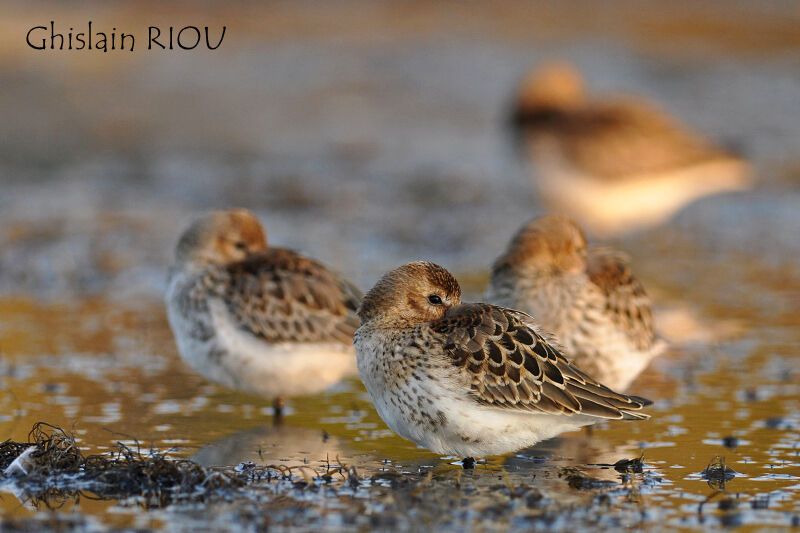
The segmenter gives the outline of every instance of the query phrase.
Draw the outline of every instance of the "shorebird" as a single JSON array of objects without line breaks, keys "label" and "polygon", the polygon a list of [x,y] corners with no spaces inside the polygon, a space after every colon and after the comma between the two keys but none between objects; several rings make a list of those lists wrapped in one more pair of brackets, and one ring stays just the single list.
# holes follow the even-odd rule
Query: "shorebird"
[{"label": "shorebird", "polygon": [[359,324],[356,312],[362,295],[355,286],[320,263],[290,250],[269,247],[261,224],[253,214],[243,208],[212,212],[197,220],[183,233],[176,247],[175,262],[170,270],[166,302],[169,321],[182,359],[208,379],[225,386],[274,398],[276,417],[280,415],[283,397],[320,392],[347,375],[356,372],[352,337]]},{"label": "shorebird", "polygon": [[625,390],[650,361],[664,350],[667,344],[654,333],[651,304],[642,284],[634,276],[624,255],[608,248],[588,248],[586,239],[578,224],[564,215],[546,215],[525,224],[512,239],[506,250],[493,264],[486,297],[489,302],[531,313],[546,331],[553,333],[573,362],[596,379],[616,390]]},{"label": "shorebird", "polygon": [[413,262],[389,272],[366,294],[358,311],[362,326],[354,334],[359,373],[380,416],[393,431],[436,453],[462,456],[465,468],[474,465],[474,457],[506,453],[530,446],[544,439],[605,419],[647,419],[647,415],[639,412],[649,401],[614,392],[576,368],[541,332],[532,317],[522,312],[483,303],[461,303],[459,283],[446,269],[428,262]]},{"label": "shorebird", "polygon": [[666,220],[681,207],[702,196],[748,188],[751,183],[749,166],[738,156],[691,130],[653,104],[637,98],[587,99],[581,75],[566,63],[549,64],[527,76],[521,85],[511,117],[534,170],[534,181],[543,199],[551,208],[568,213],[597,235],[611,235],[656,225]]}]

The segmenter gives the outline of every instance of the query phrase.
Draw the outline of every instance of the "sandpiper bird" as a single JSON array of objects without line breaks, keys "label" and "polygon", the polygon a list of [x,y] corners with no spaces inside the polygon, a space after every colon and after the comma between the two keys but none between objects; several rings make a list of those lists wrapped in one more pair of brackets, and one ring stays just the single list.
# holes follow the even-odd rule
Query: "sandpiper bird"
[{"label": "sandpiper bird", "polygon": [[358,311],[362,325],[354,335],[359,373],[380,416],[393,431],[436,453],[465,457],[464,466],[474,465],[474,457],[515,451],[564,432],[605,419],[645,419],[649,416],[638,412],[649,401],[617,393],[597,382],[570,363],[543,335],[531,316],[521,312],[483,303],[461,303],[459,283],[446,269],[428,262],[413,262],[389,272],[366,294]]},{"label": "sandpiper bird", "polygon": [[318,262],[286,249],[269,247],[260,221],[246,209],[213,212],[194,222],[183,234],[177,244],[175,262],[170,271],[166,301],[169,321],[183,360],[207,378],[222,385],[275,398],[276,415],[280,414],[283,396],[318,393],[356,370],[352,338],[359,324],[356,311],[361,299],[360,290]]},{"label": "sandpiper bird", "polygon": [[612,235],[659,224],[683,206],[704,195],[749,188],[751,178],[748,165],[739,157],[690,130],[653,104],[634,98],[622,98],[592,101],[585,99],[583,82],[578,72],[568,64],[550,64],[530,75],[522,83],[512,115],[512,120],[533,164],[536,185],[545,202],[555,209],[571,214],[595,234]]},{"label": "sandpiper bird", "polygon": [[574,364],[613,389],[624,390],[652,359],[663,351],[666,343],[655,336],[650,301],[641,283],[633,276],[625,256],[612,250],[603,248],[587,248],[587,241],[579,226],[571,219],[562,215],[547,215],[534,220],[523,226],[512,239],[507,249],[494,263],[486,296],[489,302],[531,313],[546,332],[552,332]]}]

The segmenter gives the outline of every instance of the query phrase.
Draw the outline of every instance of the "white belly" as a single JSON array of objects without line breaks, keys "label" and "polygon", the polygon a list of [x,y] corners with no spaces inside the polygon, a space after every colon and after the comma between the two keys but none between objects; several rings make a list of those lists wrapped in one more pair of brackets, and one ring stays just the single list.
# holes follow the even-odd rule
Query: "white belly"
[{"label": "white belly", "polygon": [[640,228],[653,226],[665,221],[679,209],[696,199],[706,195],[722,192],[747,189],[751,181],[746,166],[736,159],[719,159],[668,171],[647,173],[616,180],[588,175],[572,165],[553,150],[539,150],[537,154],[537,169],[536,184],[544,200],[559,209],[563,209],[598,236],[618,234]]},{"label": "white belly", "polygon": [[237,327],[221,301],[213,300],[209,301],[210,316],[204,317],[214,334],[207,340],[201,340],[190,333],[196,326],[194,321],[183,316],[168,292],[167,299],[168,316],[182,359],[194,369],[208,379],[224,386],[258,394],[266,397],[304,395],[321,392],[345,377],[356,373],[354,350],[353,346],[339,343],[286,343],[270,344]]},{"label": "white belly", "polygon": [[482,405],[473,399],[466,383],[462,383],[455,368],[434,368],[429,371],[435,379],[397,381],[391,371],[391,365],[384,365],[380,347],[370,335],[357,335],[357,353],[359,373],[380,416],[389,427],[402,436],[438,454],[478,457],[507,453],[531,446],[543,440],[597,421],[585,415],[571,416],[540,414],[509,408],[501,408]]}]

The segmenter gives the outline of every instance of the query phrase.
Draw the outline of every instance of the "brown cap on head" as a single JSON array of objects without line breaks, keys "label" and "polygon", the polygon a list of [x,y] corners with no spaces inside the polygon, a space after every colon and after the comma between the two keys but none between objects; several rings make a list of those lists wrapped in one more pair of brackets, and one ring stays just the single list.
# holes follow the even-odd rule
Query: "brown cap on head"
[{"label": "brown cap on head", "polygon": [[550,214],[533,220],[522,227],[513,238],[503,255],[499,257],[492,267],[492,275],[505,271],[532,271],[554,273],[559,271],[576,272],[585,268],[587,242],[582,230],[572,219],[564,215]]},{"label": "brown cap on head", "polygon": [[230,210],[214,211],[198,219],[183,233],[176,247],[176,258],[179,263],[192,262],[222,264],[242,260],[250,254],[268,249],[265,232],[258,218],[247,209],[228,209]]},{"label": "brown cap on head", "polygon": [[580,74],[571,64],[564,62],[552,62],[544,65],[528,74],[524,79],[520,87],[517,104],[519,110],[532,110],[538,108],[549,108],[567,110],[574,109],[584,101],[584,83]]},{"label": "brown cap on head", "polygon": [[407,327],[441,318],[449,308],[460,304],[461,291],[457,281],[445,268],[432,263],[419,261],[406,264],[385,274],[365,296],[358,311],[362,324],[373,321],[388,327]]}]

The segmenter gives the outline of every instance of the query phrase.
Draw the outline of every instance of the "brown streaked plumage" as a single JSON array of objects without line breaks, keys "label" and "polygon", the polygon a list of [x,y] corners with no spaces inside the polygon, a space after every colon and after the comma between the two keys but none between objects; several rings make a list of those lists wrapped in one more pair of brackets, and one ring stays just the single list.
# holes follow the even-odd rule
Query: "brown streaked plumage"
[{"label": "brown streaked plumage", "polygon": [[352,336],[359,324],[356,312],[362,294],[352,284],[320,263],[289,250],[269,247],[261,224],[253,214],[243,209],[211,212],[192,224],[183,234],[176,248],[176,263],[171,269],[167,298],[168,315],[182,358],[207,378],[227,386],[274,397],[312,393],[322,390],[354,370]]},{"label": "brown streaked plumage", "polygon": [[319,263],[287,249],[268,249],[209,273],[211,291],[226,302],[229,311],[241,328],[269,343],[292,342],[336,342],[349,345],[359,322],[355,312],[360,302],[361,294],[354,286]]},{"label": "brown streaked plumage", "polygon": [[359,372],[381,417],[395,432],[438,453],[456,454],[469,457],[517,450],[559,433],[604,419],[642,419],[648,416],[638,412],[648,401],[617,393],[600,384],[575,367],[538,329],[532,318],[524,313],[488,304],[461,304],[459,284],[446,269],[432,263],[414,262],[403,266],[385,275],[365,296],[359,311],[362,324],[355,336]]},{"label": "brown streaked plumage", "polygon": [[541,334],[524,322],[530,318],[523,314],[488,304],[463,304],[449,310],[442,319],[430,325],[433,331],[446,336],[445,351],[456,365],[466,370],[471,379],[473,392],[480,401],[491,405],[557,414],[564,413],[582,413],[605,418],[642,418],[628,411],[639,410],[643,404],[634,398],[616,393],[596,382],[573,365]]},{"label": "brown streaked plumage", "polygon": [[[362,323],[371,322],[375,324],[387,323],[394,328],[412,325],[422,320],[433,320],[443,317],[444,308],[430,303],[427,298],[434,294],[444,301],[453,303],[460,302],[461,292],[458,283],[449,272],[440,268],[432,268],[430,263],[418,261],[407,264],[402,268],[391,272],[391,276],[387,275],[381,278],[371,290],[366,294],[357,312]],[[397,293],[399,287],[403,287],[406,294],[405,298],[399,297]],[[430,294],[421,295],[426,291],[430,291]],[[391,309],[391,313],[387,313],[386,309]]]},{"label": "brown streaked plumage", "polygon": [[628,257],[620,252],[605,248],[593,248],[588,251],[586,269],[590,281],[602,291],[606,298],[606,309],[616,325],[627,332],[628,337],[639,350],[648,351],[657,343],[653,322],[653,316],[650,301],[641,282],[634,276],[630,267]]},{"label": "brown streaked plumage", "polygon": [[231,209],[224,211],[215,211],[197,220],[182,234],[176,247],[176,264],[227,264],[245,259],[249,254],[268,249],[265,230],[257,218],[246,209]]},{"label": "brown streaked plumage", "polygon": [[524,225],[512,239],[507,249],[494,263],[486,298],[492,302],[531,313],[546,331],[552,332],[576,364],[598,379],[616,389],[624,389],[664,347],[663,341],[658,340],[654,332],[651,305],[643,286],[633,275],[624,254],[607,249],[587,247],[586,237],[576,223],[564,215],[546,215]]},{"label": "brown streaked plumage", "polygon": [[584,269],[587,246],[587,240],[579,226],[566,216],[555,214],[538,218],[535,223],[526,224],[515,234],[505,252],[496,260],[492,271],[514,270],[522,266],[548,270],[576,272]]},{"label": "brown streaked plumage", "polygon": [[568,64],[554,64],[536,71],[523,82],[511,118],[529,151],[537,175],[535,182],[544,198],[554,208],[567,211],[598,234],[619,233],[661,222],[683,205],[700,196],[730,190],[739,190],[750,186],[749,168],[741,158],[689,129],[654,104],[635,98],[586,100],[583,82],[579,73]]}]

